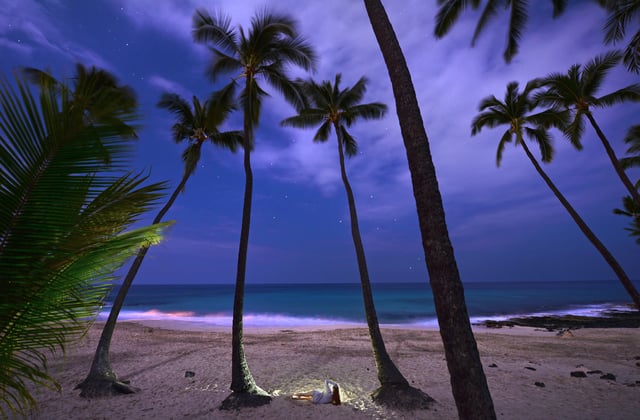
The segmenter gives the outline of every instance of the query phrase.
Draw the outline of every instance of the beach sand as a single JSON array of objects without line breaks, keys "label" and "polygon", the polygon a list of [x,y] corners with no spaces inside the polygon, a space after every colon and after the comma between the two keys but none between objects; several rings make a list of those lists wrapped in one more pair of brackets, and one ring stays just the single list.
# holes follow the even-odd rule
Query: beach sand
[{"label": "beach sand", "polygon": [[[409,412],[386,409],[373,404],[369,395],[378,385],[367,329],[358,327],[245,329],[245,350],[251,371],[258,385],[276,396],[270,405],[236,411],[221,411],[218,407],[229,393],[230,375],[230,329],[186,330],[176,328],[174,324],[143,325],[124,321],[118,325],[112,341],[111,356],[112,365],[120,379],[129,379],[133,385],[142,389],[139,393],[98,399],[82,399],[74,387],[88,372],[102,324],[95,324],[86,336],[68,348],[67,354],[50,359],[50,370],[63,387],[61,392],[42,390],[36,392],[40,410],[29,415],[34,419],[101,419],[106,418],[154,419],[233,418],[298,419],[404,418],[409,419],[455,419],[457,415],[440,337],[437,331],[419,329],[383,328],[385,343],[392,358],[412,385],[421,389],[436,400],[431,409]],[[640,415],[640,328],[605,329],[578,329],[562,337],[553,332],[522,327],[494,329],[474,327],[480,353],[498,417],[508,419],[638,419]],[[317,405],[291,399],[291,393],[322,388],[325,377],[340,382],[343,402],[341,406]],[[586,372],[586,377],[572,377],[574,371]],[[612,374],[616,379],[601,379],[604,374]],[[187,371],[195,373],[194,377],[184,377]]]}]

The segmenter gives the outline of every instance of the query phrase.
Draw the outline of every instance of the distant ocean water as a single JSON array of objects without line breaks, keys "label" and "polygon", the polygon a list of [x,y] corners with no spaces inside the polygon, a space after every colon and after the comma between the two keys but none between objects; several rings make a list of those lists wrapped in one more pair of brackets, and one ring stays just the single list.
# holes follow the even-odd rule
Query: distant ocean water
[{"label": "distant ocean water", "polygon": [[[621,284],[616,281],[566,282],[477,282],[464,284],[466,302],[472,322],[490,319],[497,320],[518,316],[552,314],[569,314],[594,316],[611,309],[627,310],[631,301]],[[244,315],[244,326],[275,327],[347,324],[365,325],[365,318],[360,284],[354,283],[342,284],[246,284]],[[161,285],[137,285],[133,284],[118,320],[157,320],[178,321],[205,326],[231,326],[234,285],[195,285],[183,284]],[[381,324],[438,327],[430,286],[425,283],[376,283],[372,285],[378,319]],[[112,292],[99,318],[103,320],[107,318],[113,299],[117,292],[117,287]]]}]

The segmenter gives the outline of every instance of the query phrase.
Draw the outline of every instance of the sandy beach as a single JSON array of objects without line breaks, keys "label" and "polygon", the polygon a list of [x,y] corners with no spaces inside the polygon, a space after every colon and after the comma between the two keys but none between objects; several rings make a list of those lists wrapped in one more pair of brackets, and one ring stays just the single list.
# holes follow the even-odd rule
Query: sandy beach
[{"label": "sandy beach", "polygon": [[[116,329],[111,350],[112,365],[119,377],[142,389],[139,393],[99,399],[82,399],[74,388],[87,374],[102,325],[95,324],[86,336],[70,347],[65,356],[57,356],[51,360],[50,368],[62,387],[62,392],[39,390],[36,394],[41,409],[28,417],[35,419],[92,419],[115,418],[148,419],[208,418],[322,419],[381,418],[430,419],[452,419],[457,417],[441,341],[438,331],[418,329],[384,328],[383,333],[388,351],[407,379],[436,400],[431,409],[411,412],[394,411],[374,405],[368,396],[378,385],[368,334],[366,328],[265,328],[245,330],[245,350],[252,373],[257,383],[276,397],[270,405],[238,411],[222,411],[217,408],[229,393],[231,329],[176,329],[176,324],[141,324],[123,321]],[[493,329],[473,327],[498,417],[508,419],[637,419],[640,412],[640,328],[578,329],[561,336],[554,332],[522,327]],[[342,406],[318,405],[292,399],[291,395],[296,392],[322,388],[325,377],[341,383]],[[584,372],[584,377],[574,377],[571,372]]]}]

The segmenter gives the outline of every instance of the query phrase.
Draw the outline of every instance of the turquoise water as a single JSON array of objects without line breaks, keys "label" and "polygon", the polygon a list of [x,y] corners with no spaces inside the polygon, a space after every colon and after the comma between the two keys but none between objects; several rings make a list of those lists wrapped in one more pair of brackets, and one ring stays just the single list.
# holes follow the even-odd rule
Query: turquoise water
[{"label": "turquoise water", "polygon": [[[482,282],[465,284],[465,296],[470,316],[474,322],[486,319],[500,319],[523,315],[572,313],[570,314],[596,315],[607,309],[626,308],[630,299],[618,281],[591,281],[587,282]],[[246,286],[244,320],[245,326],[307,326],[351,323],[365,324],[360,284],[342,284],[250,284]],[[138,285],[134,284],[130,290],[119,320],[171,320],[218,326],[230,326],[233,304],[234,285]],[[377,314],[381,324],[385,324],[438,327],[430,286],[426,283],[384,283],[372,285]],[[107,304],[100,317],[105,319],[111,306]],[[109,301],[116,295],[114,289]]]}]

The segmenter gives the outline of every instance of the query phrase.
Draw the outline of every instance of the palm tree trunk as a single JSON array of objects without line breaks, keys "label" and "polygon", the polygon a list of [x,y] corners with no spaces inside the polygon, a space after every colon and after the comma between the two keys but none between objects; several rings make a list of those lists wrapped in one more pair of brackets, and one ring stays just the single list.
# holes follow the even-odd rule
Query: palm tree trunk
[{"label": "palm tree trunk", "polygon": [[606,150],[607,154],[613,165],[615,170],[622,182],[626,187],[637,206],[640,206],[640,194],[628,177],[616,156],[614,151],[606,137],[595,120],[591,112],[587,111],[585,113],[590,122]]},{"label": "palm tree trunk", "polygon": [[244,155],[245,187],[242,222],[237,267],[237,273],[235,287],[232,328],[232,379],[231,390],[235,392],[251,392],[255,385],[247,364],[243,346],[243,311],[245,287],[246,266],[250,223],[252,199],[252,190],[253,178],[250,163],[250,152],[247,140],[244,143]]},{"label": "palm tree trunk", "polygon": [[[125,384],[117,381],[117,377],[110,364],[110,346],[119,315],[129,290],[146,255],[149,247],[143,247],[139,251],[119,289],[100,337],[88,376],[84,381],[77,385],[74,389],[81,389],[80,397],[93,397],[118,393],[134,393],[136,389]],[[152,225],[158,224],[172,206],[180,193],[184,188],[192,172],[186,171],[180,182],[169,199],[153,220]]]},{"label": "palm tree trunk", "polygon": [[496,415],[470,322],[464,297],[464,292],[448,233],[441,196],[425,130],[410,73],[396,35],[380,0],[364,0],[371,24],[388,69],[394,93],[396,107],[409,166],[427,266],[447,362],[453,393],[460,418],[495,419]]},{"label": "palm tree trunk", "polygon": [[[251,149],[253,133],[252,122],[251,100],[249,99],[244,118],[244,136],[243,143],[244,157],[245,187],[241,230],[237,266],[237,273],[235,287],[232,327],[232,382],[230,388],[234,393],[255,394],[267,396],[266,392],[257,386],[249,369],[244,351],[243,338],[243,312],[245,289],[246,267],[251,214],[252,200],[253,177],[250,160]],[[246,87],[249,98],[253,97],[249,91],[252,85],[251,80],[247,76]]]},{"label": "palm tree trunk", "polygon": [[346,173],[342,136],[338,125],[334,124],[338,140],[338,146],[341,174],[347,196],[350,214],[352,236],[357,258],[363,296],[366,318],[378,374],[378,378],[381,385],[393,384],[403,386],[409,386],[408,382],[395,365],[391,359],[386,349],[381,333],[374,303],[363,244],[361,239],[354,196]]},{"label": "palm tree trunk", "polygon": [[640,295],[633,284],[617,261],[604,245],[591,230],[550,179],[542,169],[524,141],[519,144],[521,144],[527,156],[545,182],[565,208],[583,233],[590,241],[613,270],[624,287],[631,297],[637,308],[640,310]]}]

